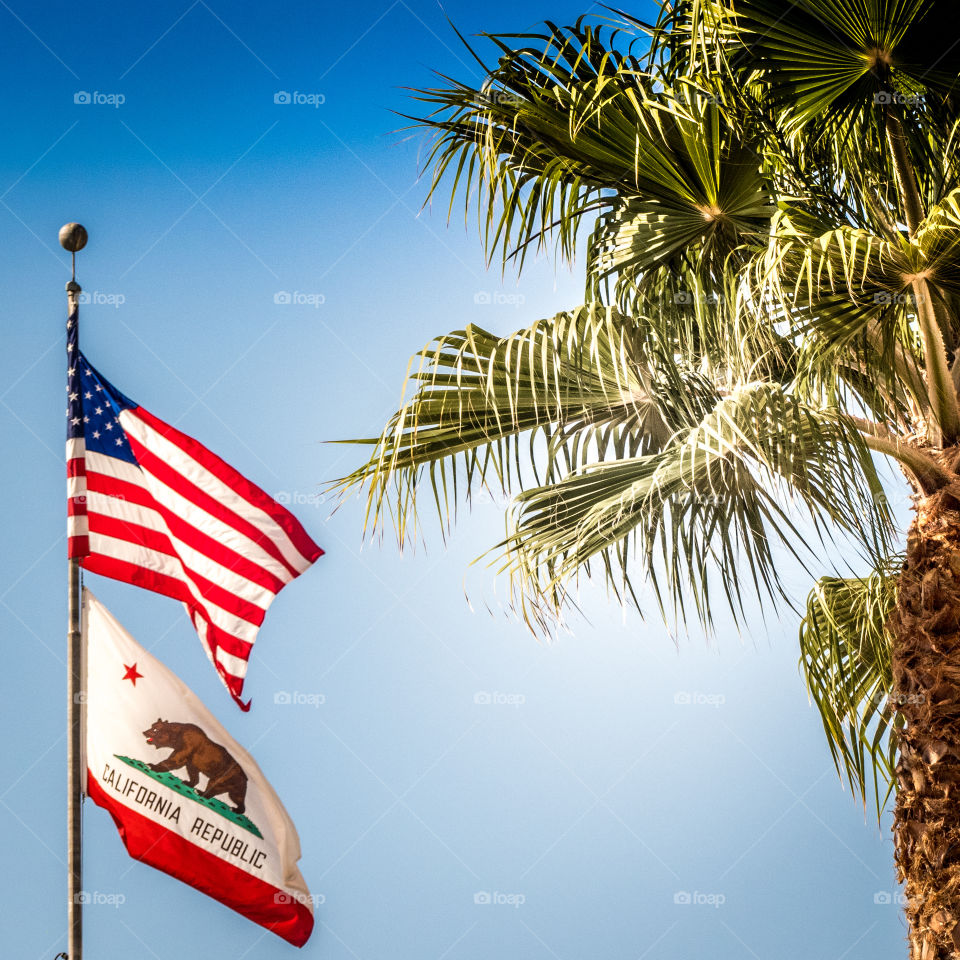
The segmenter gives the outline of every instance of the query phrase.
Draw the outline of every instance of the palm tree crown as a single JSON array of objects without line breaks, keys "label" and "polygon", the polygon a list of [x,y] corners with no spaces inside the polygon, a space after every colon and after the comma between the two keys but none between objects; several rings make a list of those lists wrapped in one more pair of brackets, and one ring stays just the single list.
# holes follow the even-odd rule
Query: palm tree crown
[{"label": "palm tree crown", "polygon": [[637,603],[637,577],[651,582],[664,613],[709,623],[719,601],[742,617],[745,589],[782,598],[783,549],[811,560],[816,540],[838,535],[862,557],[866,576],[820,578],[810,595],[801,630],[801,661],[839,768],[861,794],[882,804],[893,787],[898,731],[888,620],[895,605],[903,554],[876,454],[894,458],[916,498],[960,497],[960,167],[959,53],[946,1],[921,0],[676,0],[651,25],[626,16],[618,24],[547,25],[538,33],[489,37],[498,54],[479,87],[449,79],[418,95],[432,139],[432,197],[445,190],[477,211],[488,256],[522,268],[527,253],[553,244],[568,259],[587,235],[584,304],[501,338],[473,325],[438,338],[414,357],[409,394],[373,445],[369,459],[339,484],[367,490],[367,525],[396,524],[401,544],[418,535],[417,496],[424,493],[448,519],[460,493],[494,485],[513,495],[498,553],[518,608],[533,627],[546,630],[564,613],[580,575],[600,574],[622,602]]}]

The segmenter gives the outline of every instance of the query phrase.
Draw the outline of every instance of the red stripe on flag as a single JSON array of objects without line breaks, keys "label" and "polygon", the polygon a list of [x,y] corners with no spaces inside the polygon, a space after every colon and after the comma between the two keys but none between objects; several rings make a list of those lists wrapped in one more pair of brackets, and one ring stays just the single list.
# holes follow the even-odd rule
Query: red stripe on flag
[{"label": "red stripe on flag", "polygon": [[100,554],[90,554],[82,559],[81,566],[86,570],[156,592],[185,603],[192,601],[186,586],[181,579],[172,577],[126,561]]},{"label": "red stripe on flag", "polygon": [[315,544],[294,516],[259,487],[254,484],[228,464],[197,441],[160,420],[140,406],[131,412],[185,452],[251,504],[269,514],[286,533],[295,547],[310,564],[323,555],[323,550]]},{"label": "red stripe on flag", "polygon": [[88,473],[87,478],[87,489],[92,493],[101,493],[158,512],[163,518],[169,531],[178,539],[217,563],[275,594],[280,592],[285,585],[284,581],[248,558],[241,555],[200,530],[187,520],[157,501],[146,487],[102,473]]},{"label": "red stripe on flag", "polygon": [[213,604],[257,627],[261,626],[265,616],[265,610],[245,600],[236,594],[219,586],[194,570],[188,567],[189,576],[194,582],[199,593]]},{"label": "red stripe on flag", "polygon": [[72,559],[83,558],[89,554],[89,538],[86,534],[78,536],[68,537],[68,549],[67,553],[68,559]]},{"label": "red stripe on flag", "polygon": [[167,535],[155,530],[97,511],[91,511],[88,516],[88,520],[90,533],[100,534],[133,543],[176,558],[177,554]]},{"label": "red stripe on flag", "polygon": [[[90,493],[98,493],[144,507],[160,514],[169,532],[188,546],[215,562],[275,594],[286,584],[267,570],[204,533],[172,511],[155,500],[145,487],[100,473],[89,473],[87,480],[87,488]],[[177,549],[167,538],[167,546],[155,548],[175,556]],[[214,602],[242,616],[247,616],[239,610],[233,611],[233,605],[211,598]],[[125,537],[119,534],[110,534],[134,542],[141,542],[135,536]],[[150,529],[136,525],[139,530]]]},{"label": "red stripe on flag", "polygon": [[274,933],[295,946],[302,947],[310,937],[314,924],[312,912],[295,897],[231,864],[115,800],[103,788],[89,769],[87,775],[87,796],[109,812],[131,857],[162,871],[191,886]]},{"label": "red stripe on flag", "polygon": [[153,497],[143,485],[91,470],[86,477],[88,491],[95,492],[110,496],[152,509],[156,509],[157,505]]},{"label": "red stripe on flag", "polygon": [[255,543],[288,571],[291,580],[298,575],[297,571],[284,557],[274,542],[263,532],[186,479],[183,475],[128,434],[131,448],[142,469],[153,475],[159,481],[184,497],[196,506],[242,534]]},{"label": "red stripe on flag", "polygon": [[247,579],[275,595],[282,589],[285,583],[269,571],[251,560],[199,530],[164,506],[158,504],[157,508],[162,514],[172,535],[213,561]]},{"label": "red stripe on flag", "polygon": [[[201,610],[200,603],[207,602],[256,627],[261,626],[266,613],[263,609],[235,594],[218,586],[184,564],[167,536],[157,531],[100,513],[93,512],[88,517],[90,534],[105,536],[168,556],[185,571],[184,578],[169,575],[135,562],[99,553],[94,554],[94,562],[98,565],[102,559],[116,565],[112,574],[94,568],[94,564],[83,564],[84,568],[141,586],[146,586],[146,581],[129,579],[146,570],[151,577],[157,578],[159,585],[148,588],[180,600],[190,607],[203,613],[205,621],[209,619],[205,611]],[[219,645],[232,655],[247,659],[252,649],[251,643],[215,627],[224,639]],[[191,591],[187,578],[194,587]]]}]

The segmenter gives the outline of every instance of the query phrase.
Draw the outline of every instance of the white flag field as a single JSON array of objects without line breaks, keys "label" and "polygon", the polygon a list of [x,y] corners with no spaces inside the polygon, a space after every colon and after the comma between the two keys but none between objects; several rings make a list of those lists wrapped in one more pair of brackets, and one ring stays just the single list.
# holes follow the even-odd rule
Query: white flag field
[{"label": "white flag field", "polygon": [[239,746],[190,689],[176,675],[139,645],[89,590],[83,590],[84,633],[86,641],[86,743],[87,795],[111,814],[130,855],[189,884],[299,947],[307,941],[313,928],[312,898],[298,867],[300,848],[296,830],[282,803],[251,756]]}]

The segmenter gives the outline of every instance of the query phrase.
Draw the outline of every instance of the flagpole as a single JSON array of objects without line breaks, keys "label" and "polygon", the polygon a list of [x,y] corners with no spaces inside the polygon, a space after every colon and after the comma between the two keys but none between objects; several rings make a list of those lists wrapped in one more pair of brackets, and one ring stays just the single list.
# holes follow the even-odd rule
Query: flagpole
[{"label": "flagpole", "polygon": [[[67,811],[68,876],[68,960],[82,960],[82,812],[83,772],[81,768],[82,752],[82,657],[80,567],[78,558],[68,558],[68,634],[67,641],[68,663],[68,730],[68,749],[67,768],[68,788]],[[69,223],[60,229],[59,238],[61,245],[72,254],[72,278],[66,285],[68,301],[68,326],[71,318],[78,320],[78,296],[82,288],[76,281],[76,253],[84,247],[87,241],[87,232],[79,223]]]}]

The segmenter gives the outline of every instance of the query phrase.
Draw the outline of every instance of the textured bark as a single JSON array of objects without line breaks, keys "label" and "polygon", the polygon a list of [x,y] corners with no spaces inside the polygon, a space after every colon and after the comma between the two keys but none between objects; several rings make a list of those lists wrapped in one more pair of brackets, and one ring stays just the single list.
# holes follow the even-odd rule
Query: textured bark
[{"label": "textured bark", "polygon": [[900,880],[905,886],[911,960],[943,960],[960,958],[960,504],[952,496],[942,493],[921,499],[908,537],[906,562],[900,579],[898,602],[889,624],[893,639],[893,700],[903,719],[897,773],[899,784],[894,820],[895,860]]}]

